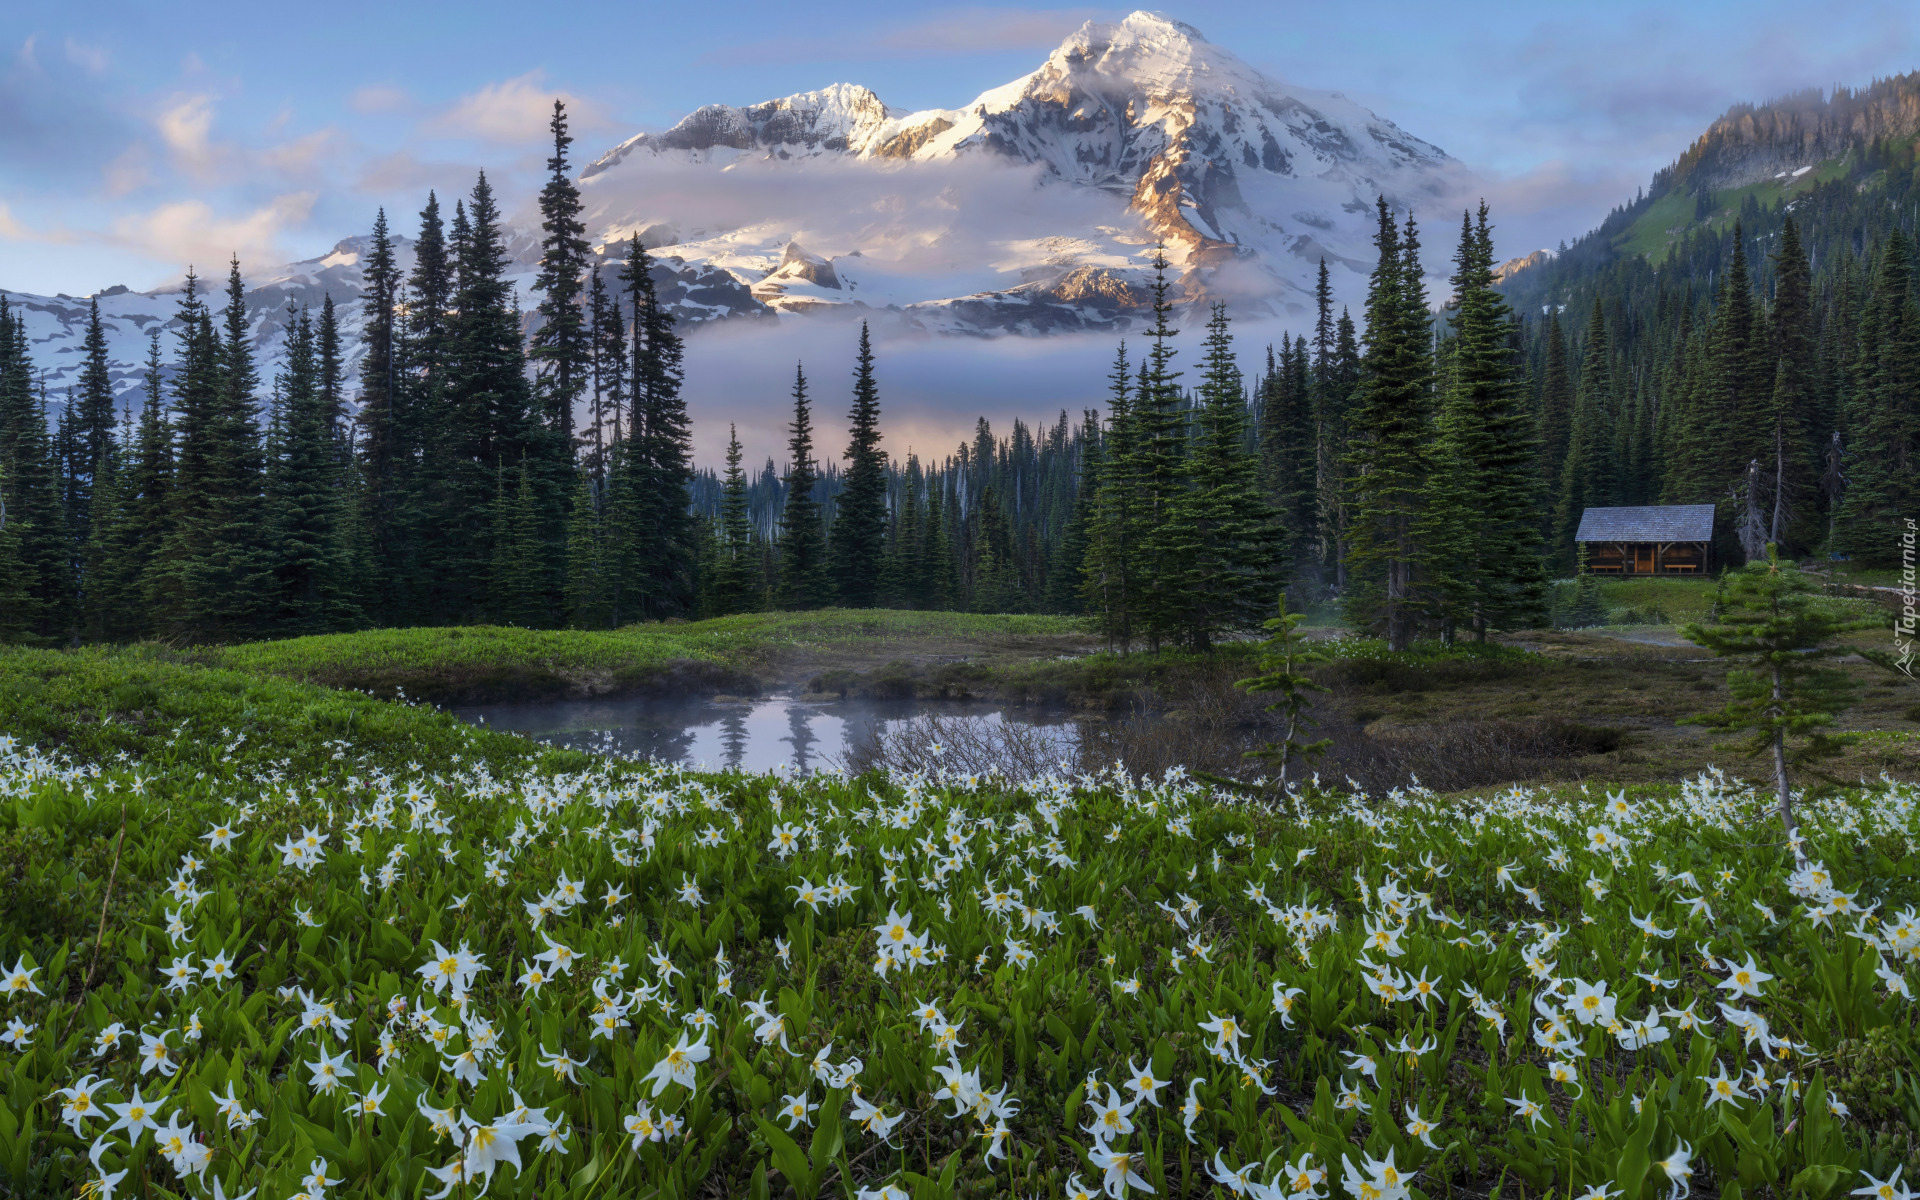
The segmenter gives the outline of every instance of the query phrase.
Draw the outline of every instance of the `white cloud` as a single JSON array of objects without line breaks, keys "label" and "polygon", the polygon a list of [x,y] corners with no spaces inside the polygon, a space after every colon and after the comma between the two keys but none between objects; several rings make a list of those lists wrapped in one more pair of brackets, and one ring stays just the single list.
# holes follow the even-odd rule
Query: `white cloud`
[{"label": "white cloud", "polygon": [[207,179],[215,174],[220,158],[211,139],[214,97],[203,93],[178,95],[156,115],[154,123],[163,143],[171,153],[173,161],[182,172],[194,178]]},{"label": "white cloud", "polygon": [[200,198],[170,201],[145,212],[125,215],[113,222],[111,239],[158,261],[196,264],[205,275],[237,253],[244,268],[277,265],[291,257],[285,244],[288,231],[304,223],[311,214],[316,197],[312,191],[281,194],[264,205],[238,215],[222,215]]},{"label": "white cloud", "polygon": [[545,85],[543,71],[533,71],[521,76],[489,84],[465,96],[426,125],[426,132],[441,136],[468,138],[499,144],[519,144],[546,139],[555,99],[566,102],[570,129],[575,133],[608,125],[607,118],[599,105]]}]

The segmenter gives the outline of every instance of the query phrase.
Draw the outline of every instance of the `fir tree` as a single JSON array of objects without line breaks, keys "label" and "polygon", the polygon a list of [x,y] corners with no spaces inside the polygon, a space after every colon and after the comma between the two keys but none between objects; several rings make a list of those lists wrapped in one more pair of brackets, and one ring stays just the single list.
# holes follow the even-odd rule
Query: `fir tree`
[{"label": "fir tree", "polygon": [[1557,489],[1571,441],[1575,399],[1565,340],[1560,321],[1558,306],[1550,306],[1544,331],[1545,353],[1538,403],[1541,449],[1542,485]]},{"label": "fir tree", "polygon": [[833,523],[830,551],[842,606],[852,608],[873,607],[884,553],[886,522],[886,457],[880,446],[878,390],[873,373],[873,359],[868,328],[863,321],[857,352],[850,438],[845,457],[847,468]]},{"label": "fir tree", "polygon": [[1178,382],[1181,373],[1171,367],[1176,353],[1170,342],[1178,333],[1169,323],[1172,307],[1166,274],[1168,266],[1163,247],[1156,249],[1151,290],[1154,324],[1147,334],[1151,343],[1132,404],[1133,437],[1128,452],[1127,485],[1133,493],[1133,510],[1140,532],[1135,540],[1140,552],[1133,563],[1140,583],[1135,598],[1141,625],[1155,651],[1164,637],[1177,635],[1183,628],[1182,600],[1172,574],[1177,539],[1170,512],[1183,485],[1182,469],[1187,452],[1187,416]]},{"label": "fir tree", "polygon": [[591,381],[590,426],[578,439],[596,486],[604,487],[607,473],[609,439],[624,435],[625,384],[628,368],[625,350],[625,328],[618,305],[606,290],[599,270],[589,274],[588,327]]},{"label": "fir tree", "polygon": [[827,604],[834,591],[827,567],[824,531],[819,506],[813,494],[818,480],[813,457],[811,414],[803,369],[797,368],[793,392],[794,414],[789,443],[790,465],[784,480],[788,493],[781,519],[779,578],[779,604],[790,610],[814,609]]},{"label": "fir tree", "polygon": [[1769,541],[1784,546],[1796,512],[1810,501],[1817,471],[1814,456],[1818,419],[1814,401],[1815,331],[1810,269],[1795,222],[1790,215],[1784,222],[1777,253],[1773,257],[1775,284],[1770,326],[1773,337],[1775,362],[1770,414],[1770,446],[1773,473]]},{"label": "fir tree", "polygon": [[74,585],[70,544],[63,512],[60,471],[49,434],[43,385],[36,389],[24,317],[15,315],[0,295],[0,468],[9,479],[9,517],[16,538],[15,571],[27,598],[18,623],[32,631],[33,639],[47,641],[70,634]]},{"label": "fir tree", "polygon": [[6,461],[0,461],[0,644],[38,644],[40,639],[32,618],[36,609],[26,562],[23,555],[21,523],[9,510],[9,499],[16,494]]},{"label": "fir tree", "polygon": [[579,191],[571,177],[567,154],[571,141],[563,102],[556,98],[548,128],[553,138],[553,154],[547,159],[548,179],[538,199],[544,237],[539,271],[531,287],[544,296],[537,308],[539,323],[532,336],[528,356],[534,368],[541,419],[561,446],[571,448],[573,411],[590,380],[592,348],[586,314],[582,306],[583,276],[589,268],[589,247],[580,218],[582,206]]},{"label": "fir tree", "polygon": [[930,481],[923,539],[924,584],[923,607],[936,610],[947,610],[953,607],[956,588],[953,553],[948,514],[952,509],[946,498],[950,474],[936,482]]},{"label": "fir tree", "polygon": [[[366,349],[361,361],[358,421],[361,430],[359,468],[363,477],[363,510],[357,515],[371,543],[377,576],[373,590],[392,596],[410,583],[401,510],[407,490],[408,442],[399,396],[400,332],[398,328],[401,278],[383,207],[377,213],[363,270],[364,287],[362,341]],[[390,618],[410,608],[406,603],[388,603],[382,615]],[[429,201],[437,228],[437,205]]]},{"label": "fir tree", "polygon": [[267,471],[266,519],[276,590],[272,625],[277,631],[298,634],[323,632],[349,623],[341,558],[339,459],[331,428],[331,405],[317,337],[309,313],[290,313],[285,370],[279,380],[282,408],[280,443]]},{"label": "fir tree", "polygon": [[76,474],[84,483],[75,496],[76,522],[75,535],[83,543],[89,535],[93,516],[92,497],[112,451],[115,424],[114,399],[105,335],[97,298],[91,298],[88,325],[83,344],[84,361],[81,370],[76,429],[84,450]]},{"label": "fir tree", "polygon": [[221,639],[242,636],[264,629],[273,605],[274,579],[262,545],[262,450],[258,425],[257,378],[245,305],[245,292],[236,258],[230,269],[222,332],[216,332],[210,312],[193,291],[192,277],[181,303],[182,354],[175,378],[178,439],[176,476],[170,491],[172,510],[167,540],[152,567],[153,582],[160,600],[158,617],[165,631],[190,638]]},{"label": "fir tree", "polygon": [[1464,219],[1453,284],[1457,301],[1451,323],[1451,372],[1436,422],[1435,485],[1440,492],[1427,517],[1427,537],[1444,546],[1433,566],[1447,580],[1450,606],[1482,642],[1489,631],[1546,624],[1546,579],[1537,518],[1540,494],[1537,434],[1523,397],[1508,305],[1494,287],[1492,237],[1484,202],[1472,224]]},{"label": "fir tree", "polygon": [[1410,214],[1404,229],[1398,229],[1383,197],[1378,201],[1377,264],[1369,283],[1363,375],[1352,410],[1349,466],[1351,470],[1352,540],[1348,558],[1350,576],[1364,567],[1369,577],[1367,588],[1350,588],[1346,598],[1350,621],[1383,629],[1390,649],[1403,652],[1411,645],[1419,602],[1415,589],[1427,555],[1416,539],[1428,487],[1432,399],[1428,320],[1414,223]]},{"label": "fir tree", "polygon": [[[438,437],[447,441],[444,468],[434,483],[431,521],[435,529],[435,546],[430,558],[431,610],[443,621],[469,621],[508,602],[516,623],[536,626],[549,623],[522,603],[526,571],[534,571],[542,598],[552,595],[558,554],[540,547],[513,549],[507,557],[516,573],[513,579],[488,584],[489,565],[501,559],[490,542],[497,531],[519,528],[521,516],[491,512],[500,494],[496,478],[499,464],[539,462],[543,446],[526,373],[519,319],[505,272],[509,266],[491,186],[482,172],[469,198],[470,206],[456,206],[452,237],[453,293],[446,338],[444,400],[434,418],[442,425]],[[548,533],[558,526],[559,502],[529,470],[525,489],[515,488],[513,504],[524,490],[533,529]]]},{"label": "fir tree", "polygon": [[1896,228],[1885,245],[1860,326],[1857,382],[1840,415],[1842,442],[1850,451],[1846,488],[1836,521],[1836,547],[1866,566],[1894,566],[1898,560],[1896,529],[1917,510],[1915,477],[1920,455],[1920,307],[1912,291],[1913,257],[1908,238]]},{"label": "fir tree", "polygon": [[138,600],[131,587],[133,581],[124,569],[129,517],[127,501],[128,473],[122,448],[133,440],[129,413],[119,436],[109,438],[94,478],[89,535],[82,552],[83,574],[79,628],[82,636],[91,641],[120,641],[130,636],[131,615],[138,611]]},{"label": "fir tree", "polygon": [[[1086,565],[1092,552],[1094,530],[1097,519],[1096,501],[1100,491],[1104,452],[1097,410],[1088,409],[1084,411],[1078,439],[1079,454],[1077,479],[1073,480],[1073,506],[1048,575],[1045,605],[1048,612],[1074,615],[1085,610],[1083,595]],[[1123,365],[1121,384],[1125,385]]]},{"label": "fir tree", "polygon": [[566,608],[570,627],[580,629],[605,629],[613,627],[613,607],[609,584],[609,567],[603,510],[590,470],[584,466],[576,471],[576,480],[568,521]]},{"label": "fir tree", "polygon": [[896,498],[892,505],[877,601],[881,607],[904,609],[918,608],[917,596],[920,590],[920,537],[923,532],[920,495],[921,473],[917,457],[910,452],[904,473],[894,473],[897,477],[889,490]]},{"label": "fir tree", "polygon": [[1570,560],[1573,539],[1586,508],[1616,505],[1617,458],[1613,435],[1618,423],[1612,407],[1611,353],[1604,314],[1597,298],[1593,304],[1586,334],[1575,415],[1559,483],[1553,552],[1558,563]]},{"label": "fir tree", "polygon": [[1131,644],[1141,576],[1136,563],[1139,552],[1139,516],[1133,473],[1138,434],[1125,341],[1117,349],[1113,371],[1109,378],[1108,428],[1101,456],[1083,485],[1089,497],[1089,544],[1083,569],[1085,608],[1096,616],[1108,643],[1125,653]]},{"label": "fir tree", "polygon": [[1266,372],[1260,383],[1261,405],[1260,439],[1267,498],[1280,523],[1282,551],[1295,566],[1318,558],[1314,551],[1319,534],[1316,499],[1317,471],[1317,442],[1312,398],[1308,391],[1304,341],[1297,349],[1284,336],[1278,361],[1269,345]]},{"label": "fir tree", "polygon": [[1770,754],[1778,813],[1797,862],[1804,859],[1791,800],[1790,767],[1836,754],[1857,737],[1827,733],[1837,715],[1853,703],[1858,687],[1847,673],[1828,664],[1832,658],[1854,652],[1852,647],[1834,644],[1835,637],[1879,624],[1841,612],[1820,594],[1819,584],[1778,557],[1777,548],[1768,546],[1765,555],[1726,577],[1716,598],[1714,623],[1688,622],[1680,630],[1687,639],[1740,666],[1727,675],[1731,701],[1718,710],[1688,718],[1686,722],[1749,734],[1745,745],[1750,752]]},{"label": "fir tree", "polygon": [[[1316,517],[1319,528],[1318,542],[1325,574],[1330,575],[1334,590],[1344,593],[1347,583],[1347,552],[1351,523],[1349,507],[1352,469],[1350,463],[1351,405],[1360,375],[1360,357],[1354,323],[1345,308],[1334,325],[1331,344],[1322,335],[1330,310],[1330,294],[1323,289],[1321,319],[1317,323],[1314,377],[1316,426]],[[1320,273],[1325,284],[1324,261]]]},{"label": "fir tree", "polygon": [[1282,560],[1273,513],[1260,488],[1257,467],[1245,444],[1246,408],[1242,380],[1233,352],[1224,305],[1215,304],[1208,324],[1200,409],[1191,449],[1181,464],[1182,486],[1168,506],[1166,524],[1171,561],[1158,572],[1164,585],[1178,589],[1179,636],[1189,649],[1205,653],[1222,633],[1254,627],[1280,585]]},{"label": "fir tree", "polygon": [[977,613],[1017,613],[1025,609],[1008,523],[996,488],[990,482],[983,487],[974,515],[973,539],[978,552],[970,610]]},{"label": "fir tree", "polygon": [[708,615],[719,616],[759,610],[758,558],[749,517],[745,475],[741,468],[742,452],[735,427],[730,426],[720,523],[711,578],[707,580],[709,602]]},{"label": "fir tree", "polygon": [[1331,744],[1331,739],[1304,740],[1305,730],[1311,726],[1312,693],[1330,691],[1305,672],[1307,667],[1325,659],[1325,653],[1314,648],[1296,629],[1306,615],[1288,611],[1284,593],[1280,596],[1277,615],[1266,620],[1263,627],[1271,634],[1262,644],[1259,660],[1260,675],[1237,681],[1235,685],[1252,693],[1277,693],[1280,698],[1266,708],[1280,714],[1284,724],[1281,739],[1248,754],[1273,764],[1277,772],[1277,786],[1283,791],[1287,788],[1290,766],[1296,761],[1322,754]]},{"label": "fir tree", "polygon": [[[554,151],[547,161],[548,179],[539,197],[543,236],[541,264],[532,287],[542,295],[527,356],[534,370],[534,413],[529,460],[540,505],[543,544],[558,548],[573,483],[574,412],[591,379],[593,350],[582,295],[591,258],[584,235],[579,190],[570,175],[567,152],[571,143],[563,101],[555,100],[549,125]],[[564,555],[554,554],[555,569]]]},{"label": "fir tree", "polygon": [[491,600],[496,623],[533,629],[548,625],[546,586],[546,552],[541,544],[541,511],[529,468],[522,462],[516,473],[518,483],[511,495],[507,493],[504,468],[497,473],[490,576]]},{"label": "fir tree", "polygon": [[169,538],[173,513],[171,497],[174,471],[172,431],[166,413],[159,329],[152,330],[144,380],[144,400],[121,497],[125,512],[109,573],[117,578],[116,591],[125,596],[129,611],[115,618],[102,611],[95,616],[94,626],[115,639],[138,636],[152,630],[150,581],[155,553]]},{"label": "fir tree", "polygon": [[632,338],[630,400],[633,412],[628,436],[633,443],[630,482],[636,493],[635,521],[623,531],[628,540],[627,567],[638,604],[647,615],[661,617],[683,614],[691,608],[695,593],[695,528],[688,504],[688,485],[692,475],[689,422],[681,393],[683,345],[673,328],[675,317],[659,300],[646,252],[635,234],[619,279],[626,285]]}]

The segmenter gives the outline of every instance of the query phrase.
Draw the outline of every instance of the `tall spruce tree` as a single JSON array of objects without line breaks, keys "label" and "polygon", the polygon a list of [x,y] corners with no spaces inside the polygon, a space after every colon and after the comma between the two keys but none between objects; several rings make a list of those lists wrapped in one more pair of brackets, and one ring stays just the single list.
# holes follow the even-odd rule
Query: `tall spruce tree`
[{"label": "tall spruce tree", "polygon": [[857,352],[846,471],[836,509],[829,548],[842,606],[852,608],[872,607],[875,603],[885,545],[887,518],[886,457],[880,446],[879,401],[868,325],[863,321]]},{"label": "tall spruce tree", "polygon": [[637,234],[631,238],[620,278],[626,287],[632,340],[630,401],[633,413],[628,435],[633,443],[628,484],[635,490],[634,521],[626,527],[628,568],[639,607],[646,615],[658,618],[690,612],[696,593],[695,525],[688,504],[688,487],[692,476],[689,420],[681,393],[683,346],[672,313],[659,299],[648,256]]},{"label": "tall spruce tree", "polygon": [[144,382],[143,403],[122,491],[125,512],[109,573],[115,577],[115,592],[125,597],[126,611],[118,615],[98,611],[91,622],[108,638],[121,641],[153,631],[150,583],[155,555],[167,542],[173,518],[174,444],[166,403],[159,329],[151,330]]},{"label": "tall spruce tree", "polygon": [[1101,456],[1082,485],[1089,497],[1089,543],[1083,567],[1084,608],[1095,616],[1109,645],[1126,654],[1132,640],[1142,574],[1137,568],[1140,540],[1138,498],[1134,484],[1135,450],[1139,441],[1131,373],[1124,340],[1118,346],[1109,385],[1108,425]]},{"label": "tall spruce tree", "polygon": [[1208,652],[1221,634],[1258,626],[1281,585],[1283,554],[1273,509],[1261,489],[1257,465],[1246,445],[1246,404],[1242,377],[1234,356],[1225,305],[1215,303],[1209,320],[1195,434],[1181,468],[1182,487],[1168,507],[1167,523],[1172,560],[1160,577],[1179,592],[1178,633],[1185,646],[1197,652]]},{"label": "tall spruce tree", "polygon": [[1789,540],[1789,535],[1810,527],[1805,521],[1795,521],[1795,516],[1810,512],[1814,484],[1818,475],[1815,454],[1820,414],[1816,411],[1814,389],[1816,342],[1810,267],[1794,220],[1790,215],[1784,222],[1777,252],[1773,257],[1775,285],[1770,327],[1774,344],[1774,376],[1769,419],[1773,501],[1768,540],[1777,547],[1804,546],[1810,541],[1803,535]]},{"label": "tall spruce tree", "polygon": [[742,452],[735,427],[730,425],[720,520],[711,579],[706,582],[710,606],[707,615],[716,616],[759,610],[758,554],[752,534],[745,476],[741,468]]},{"label": "tall spruce tree", "polygon": [[[1105,448],[1103,444],[1098,411],[1088,408],[1083,415],[1078,437],[1077,476],[1072,478],[1072,508],[1048,574],[1045,606],[1047,611],[1062,614],[1075,614],[1085,611],[1083,592],[1086,566],[1092,551],[1096,514],[1095,502],[1100,490]],[[1125,385],[1124,364],[1120,382]]]},{"label": "tall spruce tree", "polygon": [[191,274],[180,308],[182,351],[175,378],[178,440],[176,475],[170,494],[172,510],[168,536],[151,568],[162,631],[192,639],[225,639],[257,633],[267,625],[273,602],[272,572],[262,542],[262,451],[258,423],[258,383],[245,304],[245,290],[236,258],[230,268],[222,330],[217,333],[208,307],[198,299]]},{"label": "tall spruce tree", "polygon": [[1349,456],[1352,532],[1348,557],[1349,589],[1345,598],[1350,621],[1381,630],[1395,652],[1410,648],[1420,605],[1418,587],[1427,556],[1416,535],[1423,517],[1431,465],[1432,367],[1425,296],[1415,223],[1410,213],[1403,229],[1398,228],[1383,196],[1377,203],[1377,263],[1369,282],[1363,373],[1352,408]]},{"label": "tall spruce tree", "polygon": [[524,460],[513,474],[517,484],[509,492],[505,468],[497,472],[495,498],[491,511],[494,521],[491,541],[490,596],[495,623],[526,628],[542,628],[551,622],[546,580],[548,553],[541,541],[541,510],[530,470]]},{"label": "tall spruce tree", "polygon": [[1618,448],[1614,436],[1619,423],[1613,402],[1612,356],[1607,326],[1599,298],[1594,300],[1583,345],[1579,387],[1566,455],[1562,463],[1552,552],[1556,566],[1563,569],[1571,564],[1575,535],[1586,508],[1614,506],[1618,503]]},{"label": "tall spruce tree", "polygon": [[383,207],[377,211],[368,251],[362,267],[364,289],[361,341],[365,347],[359,374],[359,468],[363,476],[362,509],[356,516],[372,549],[375,577],[369,590],[389,598],[379,615],[391,620],[412,606],[392,600],[401,589],[411,590],[400,512],[408,486],[404,474],[410,464],[403,419],[399,410],[400,304],[401,275]]},{"label": "tall spruce tree", "polygon": [[82,451],[75,475],[80,484],[74,497],[76,539],[84,543],[89,536],[93,518],[92,497],[112,451],[116,420],[115,405],[104,327],[96,298],[90,298],[88,324],[82,347],[83,354],[76,417],[76,431]]},{"label": "tall spruce tree", "polygon": [[1436,421],[1435,498],[1427,515],[1426,536],[1445,550],[1433,567],[1444,582],[1450,612],[1482,642],[1491,630],[1537,626],[1546,623],[1547,580],[1537,517],[1541,491],[1538,433],[1523,393],[1510,309],[1495,287],[1492,236],[1484,201],[1471,223],[1464,217],[1453,282],[1456,300],[1451,322],[1451,371]]},{"label": "tall spruce tree", "polygon": [[803,368],[797,367],[793,390],[794,416],[790,431],[788,472],[783,481],[787,490],[781,523],[778,599],[781,607],[790,610],[814,609],[829,603],[834,593],[827,563],[827,554],[821,512],[814,494],[818,477],[813,455],[811,414]]},{"label": "tall spruce tree", "polygon": [[[574,414],[591,381],[593,349],[583,298],[590,261],[579,191],[570,174],[568,150],[571,143],[564,103],[556,98],[549,126],[554,151],[547,161],[548,177],[539,198],[543,237],[539,270],[531,287],[542,295],[527,355],[534,370],[534,417],[529,462],[540,503],[543,542],[558,549],[574,484]],[[564,554],[553,554],[552,572],[559,575]]]},{"label": "tall spruce tree", "polygon": [[1324,257],[1319,260],[1315,288],[1315,315],[1309,401],[1313,421],[1314,521],[1315,559],[1321,578],[1337,590],[1344,580],[1347,407],[1349,395],[1338,359],[1340,350],[1340,327],[1333,315],[1333,299],[1329,273]]},{"label": "tall spruce tree", "polygon": [[1895,228],[1882,250],[1859,329],[1856,383],[1840,413],[1841,443],[1847,448],[1846,483],[1835,521],[1835,548],[1867,566],[1892,567],[1899,561],[1899,525],[1916,511],[1915,475],[1920,473],[1920,307],[1913,292],[1914,255],[1907,235]]},{"label": "tall spruce tree", "polygon": [[590,468],[584,464],[575,471],[576,481],[568,518],[566,609],[569,626],[581,629],[605,629],[613,626],[613,606],[610,585],[610,560],[604,508]]},{"label": "tall spruce tree", "polygon": [[1297,348],[1283,336],[1278,360],[1268,346],[1266,374],[1261,379],[1260,431],[1261,457],[1268,501],[1279,521],[1282,550],[1297,572],[1306,561],[1318,566],[1317,475],[1317,443],[1313,400],[1309,390],[1304,340]]},{"label": "tall spruce tree", "polygon": [[[437,530],[431,605],[445,621],[473,621],[491,610],[527,626],[551,625],[559,581],[555,573],[559,556],[550,545],[496,547],[491,544],[498,536],[515,536],[529,521],[537,536],[558,529],[561,502],[539,472],[546,447],[527,376],[517,306],[506,274],[509,264],[493,190],[482,172],[464,206],[456,206],[451,243],[454,285],[449,326],[441,437],[452,438],[446,473],[435,481],[434,520]],[[497,484],[503,468],[524,475],[523,484],[506,493]],[[509,564],[510,576],[493,580],[490,572],[497,561]],[[492,509],[504,493],[516,511],[496,514]],[[538,606],[527,599],[527,579],[537,580]]]},{"label": "tall spruce tree", "polygon": [[1140,583],[1135,599],[1140,625],[1156,651],[1163,637],[1179,636],[1183,626],[1183,601],[1173,577],[1177,538],[1171,520],[1171,509],[1184,485],[1183,466],[1187,451],[1187,416],[1177,370],[1172,365],[1177,353],[1170,342],[1179,332],[1168,322],[1173,310],[1164,247],[1158,247],[1152,264],[1155,274],[1151,289],[1154,324],[1146,333],[1151,342],[1132,403],[1133,436],[1129,451],[1128,485],[1133,494],[1139,533],[1135,540],[1140,550],[1134,565]]},{"label": "tall spruce tree", "polygon": [[271,566],[275,577],[274,608],[268,623],[275,631],[293,634],[320,633],[349,623],[347,586],[342,558],[341,495],[338,451],[331,430],[330,400],[316,332],[308,312],[289,313],[285,368],[278,381],[282,404],[278,445],[267,469],[265,517]]},{"label": "tall spruce tree", "polygon": [[[1565,339],[1560,320],[1559,306],[1550,306],[1544,330],[1545,352],[1538,401],[1538,416],[1542,447],[1541,461],[1543,485],[1557,490],[1571,438],[1575,398]],[[1552,521],[1549,513],[1549,521],[1543,524],[1543,533]]]},{"label": "tall spruce tree", "polygon": [[15,640],[47,642],[69,635],[74,591],[69,543],[62,508],[60,473],[47,426],[44,387],[36,388],[24,316],[14,312],[0,295],[0,471],[5,477],[10,529],[13,587],[26,597],[10,626],[24,631]]}]

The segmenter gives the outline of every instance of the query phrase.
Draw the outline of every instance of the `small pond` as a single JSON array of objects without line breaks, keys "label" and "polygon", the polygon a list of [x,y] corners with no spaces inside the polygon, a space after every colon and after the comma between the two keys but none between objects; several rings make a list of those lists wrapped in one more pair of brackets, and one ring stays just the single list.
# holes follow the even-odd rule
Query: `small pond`
[{"label": "small pond", "polygon": [[977,734],[1011,736],[1061,757],[1071,757],[1080,739],[1080,728],[1060,714],[951,702],[843,700],[813,696],[787,695],[749,699],[715,698],[639,698],[549,701],[464,707],[453,711],[465,720],[559,746],[632,759],[654,759],[693,767],[804,771],[870,764],[884,739],[900,734],[925,739],[928,730],[963,727]]}]

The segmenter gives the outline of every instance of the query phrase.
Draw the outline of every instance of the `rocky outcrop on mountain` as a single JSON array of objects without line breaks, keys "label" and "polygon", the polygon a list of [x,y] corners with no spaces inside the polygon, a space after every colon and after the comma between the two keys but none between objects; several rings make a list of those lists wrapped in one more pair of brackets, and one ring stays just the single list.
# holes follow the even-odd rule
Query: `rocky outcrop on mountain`
[{"label": "rocky outcrop on mountain", "polygon": [[1521,271],[1542,266],[1551,261],[1553,256],[1551,251],[1540,249],[1523,256],[1511,258],[1498,265],[1492,271],[1493,278],[1496,283],[1503,282]]},{"label": "rocky outcrop on mountain", "polygon": [[1692,192],[1742,187],[1832,159],[1879,140],[1920,137],[1920,71],[1879,80],[1862,89],[1836,88],[1830,97],[1817,88],[1797,92],[1759,105],[1739,104],[1728,110],[1667,169],[1654,177],[1655,194],[1678,186]]}]

